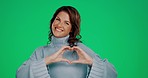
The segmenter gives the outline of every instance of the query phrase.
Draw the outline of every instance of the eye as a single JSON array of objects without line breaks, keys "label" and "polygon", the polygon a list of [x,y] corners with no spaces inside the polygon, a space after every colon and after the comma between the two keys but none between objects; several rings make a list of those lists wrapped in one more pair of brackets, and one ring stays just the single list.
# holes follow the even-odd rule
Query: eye
[{"label": "eye", "polygon": [[55,18],[55,20],[60,21],[60,19],[59,18]]},{"label": "eye", "polygon": [[66,25],[69,25],[68,21],[67,23],[66,21]]},{"label": "eye", "polygon": [[65,21],[66,26],[67,25],[70,25],[70,22],[69,21]]}]

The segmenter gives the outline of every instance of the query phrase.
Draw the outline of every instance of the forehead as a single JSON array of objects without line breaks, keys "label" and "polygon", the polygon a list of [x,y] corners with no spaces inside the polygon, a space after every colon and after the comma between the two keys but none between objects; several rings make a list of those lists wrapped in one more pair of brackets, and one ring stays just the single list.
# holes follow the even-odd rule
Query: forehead
[{"label": "forehead", "polygon": [[70,21],[70,18],[68,13],[66,12],[62,11],[58,13],[57,18],[58,16],[61,20]]}]

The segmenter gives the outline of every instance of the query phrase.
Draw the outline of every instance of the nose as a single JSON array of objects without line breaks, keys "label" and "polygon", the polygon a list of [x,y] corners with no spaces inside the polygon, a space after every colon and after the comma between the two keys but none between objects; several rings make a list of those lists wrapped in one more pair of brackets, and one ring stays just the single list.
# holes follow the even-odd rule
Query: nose
[{"label": "nose", "polygon": [[64,26],[63,25],[62,22],[59,22],[57,26],[60,27]]}]

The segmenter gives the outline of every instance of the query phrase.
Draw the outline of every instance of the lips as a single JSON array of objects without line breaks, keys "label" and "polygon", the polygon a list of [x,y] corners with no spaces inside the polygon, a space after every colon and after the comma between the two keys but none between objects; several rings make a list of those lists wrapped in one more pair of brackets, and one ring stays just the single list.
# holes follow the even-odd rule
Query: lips
[{"label": "lips", "polygon": [[62,32],[63,30],[64,29],[60,28],[55,27],[55,30],[59,32]]}]

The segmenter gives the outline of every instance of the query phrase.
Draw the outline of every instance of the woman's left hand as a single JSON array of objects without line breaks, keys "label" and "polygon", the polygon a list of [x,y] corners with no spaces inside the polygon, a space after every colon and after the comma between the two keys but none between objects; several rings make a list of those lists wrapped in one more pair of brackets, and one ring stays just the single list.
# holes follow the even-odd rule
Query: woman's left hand
[{"label": "woman's left hand", "polygon": [[77,60],[71,61],[71,63],[79,63],[92,65],[93,61],[93,60],[87,53],[83,51],[80,47],[75,46],[71,48],[75,51],[76,51],[79,57],[79,59]]}]

